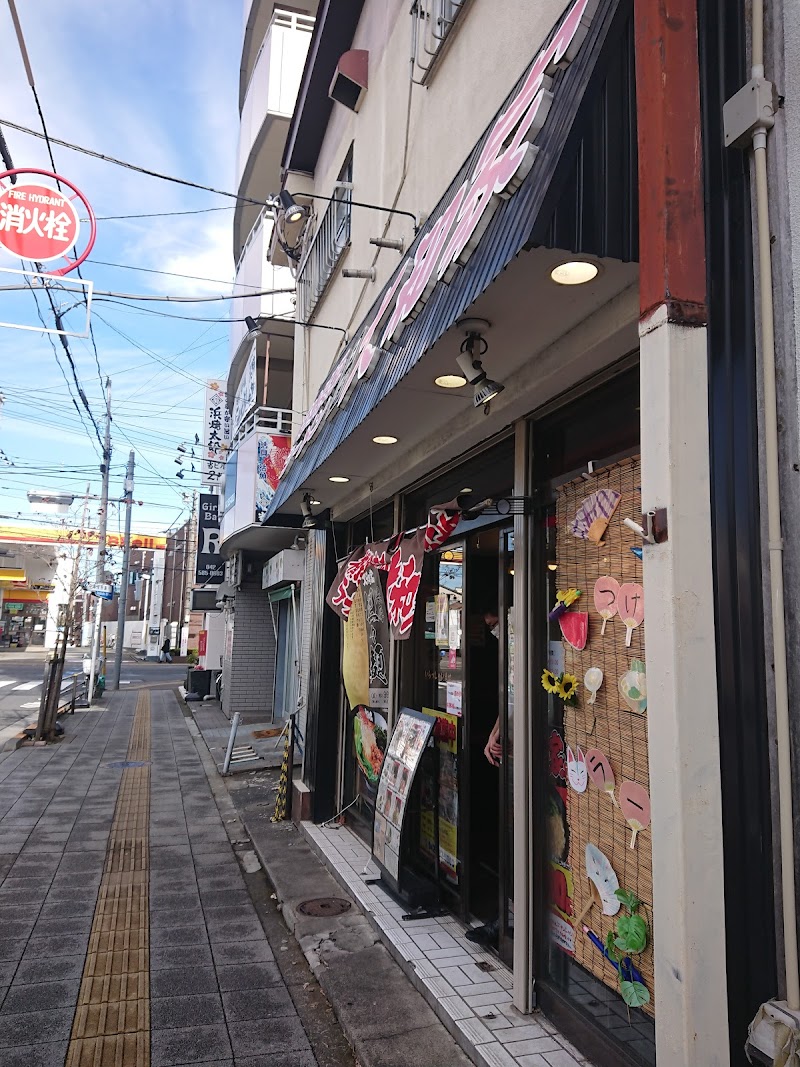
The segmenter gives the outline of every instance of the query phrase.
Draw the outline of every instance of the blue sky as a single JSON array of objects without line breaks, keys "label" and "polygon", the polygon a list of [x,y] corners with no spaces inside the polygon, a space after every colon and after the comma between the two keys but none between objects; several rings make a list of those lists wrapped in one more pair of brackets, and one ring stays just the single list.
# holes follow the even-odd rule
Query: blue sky
[{"label": "blue sky", "polygon": [[[242,0],[111,0],[73,0],[69,3],[16,0],[49,134],[161,172],[233,191],[238,123],[238,86]],[[124,467],[131,447],[138,457],[135,497],[146,503],[133,511],[135,528],[157,533],[189,513],[181,494],[199,484],[198,477],[176,480],[176,446],[199,431],[204,379],[226,373],[229,334],[225,323],[174,319],[152,311],[222,320],[228,315],[229,303],[124,306],[95,299],[92,319],[102,375],[112,377],[113,441],[112,496],[121,496]],[[157,218],[99,221],[96,245],[82,272],[100,290],[187,296],[230,292],[232,201],[148,177],[54,146],[56,169],[80,188],[99,216],[225,208],[211,213]],[[0,414],[0,448],[17,465],[11,469],[0,460],[0,513],[33,518],[26,490],[52,487],[99,492],[98,454],[74,407],[48,338],[40,333],[0,328],[0,390],[6,398]],[[15,43],[7,4],[0,2],[0,39],[4,44],[0,80],[0,118],[40,130],[36,108]],[[89,340],[69,339],[81,383],[99,424],[103,411],[100,378]],[[16,166],[50,167],[44,143],[6,127],[5,136]],[[0,294],[0,321],[37,321],[32,293]],[[218,279],[215,283],[105,266],[91,260]],[[0,248],[0,266],[18,268],[21,263]],[[70,375],[57,338],[53,337],[65,372]],[[113,510],[109,520],[114,529],[120,520]],[[68,321],[78,323],[81,313],[72,311]],[[0,286],[14,276],[0,274]]]}]

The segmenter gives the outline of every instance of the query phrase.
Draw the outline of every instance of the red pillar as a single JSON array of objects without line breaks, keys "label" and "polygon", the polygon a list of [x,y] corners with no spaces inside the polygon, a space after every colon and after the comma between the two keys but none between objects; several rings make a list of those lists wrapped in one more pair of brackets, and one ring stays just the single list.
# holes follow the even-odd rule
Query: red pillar
[{"label": "red pillar", "polygon": [[700,97],[698,67],[698,36],[696,0],[634,0],[634,14],[638,128],[640,253],[640,315],[643,320],[662,305],[666,305],[668,321],[687,325],[701,325],[707,323],[705,246]]}]

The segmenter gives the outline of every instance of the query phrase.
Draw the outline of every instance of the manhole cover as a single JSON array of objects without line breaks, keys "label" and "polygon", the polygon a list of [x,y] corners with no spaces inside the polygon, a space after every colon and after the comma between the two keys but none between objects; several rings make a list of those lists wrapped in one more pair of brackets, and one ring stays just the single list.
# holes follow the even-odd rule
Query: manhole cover
[{"label": "manhole cover", "polygon": [[305,901],[298,905],[298,911],[307,916],[320,917],[328,917],[343,914],[351,909],[352,903],[342,898],[324,897]]},{"label": "manhole cover", "polygon": [[150,761],[135,761],[126,760],[122,761],[109,762],[108,766],[115,769],[123,769],[141,767],[149,765]]}]

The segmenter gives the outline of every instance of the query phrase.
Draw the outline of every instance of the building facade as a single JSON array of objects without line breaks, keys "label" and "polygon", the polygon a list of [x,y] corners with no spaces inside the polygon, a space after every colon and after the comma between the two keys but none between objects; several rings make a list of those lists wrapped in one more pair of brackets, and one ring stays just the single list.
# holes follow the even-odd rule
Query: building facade
[{"label": "building facade", "polygon": [[[510,981],[517,1011],[540,1010],[597,1064],[744,1064],[749,1025],[763,1005],[782,998],[798,1010],[790,739],[797,740],[796,663],[783,638],[799,590],[789,538],[782,564],[779,502],[791,522],[797,430],[794,244],[790,75],[795,13],[768,21],[766,80],[762,5],[614,0],[385,4],[320,4],[282,155],[282,198],[271,258],[292,265],[297,283],[291,454],[266,512],[268,525],[303,516],[307,528],[299,687],[305,718],[304,797],[316,822],[339,813],[372,850],[385,880],[409,906],[442,907],[466,926],[480,923]],[[767,1009],[751,1053],[772,1063],[775,1007]],[[781,224],[769,230],[761,175],[763,163]],[[772,299],[776,298],[778,397],[770,374]],[[448,993],[430,979],[428,996],[446,1018]],[[469,1011],[473,1035],[494,1029]]]}]

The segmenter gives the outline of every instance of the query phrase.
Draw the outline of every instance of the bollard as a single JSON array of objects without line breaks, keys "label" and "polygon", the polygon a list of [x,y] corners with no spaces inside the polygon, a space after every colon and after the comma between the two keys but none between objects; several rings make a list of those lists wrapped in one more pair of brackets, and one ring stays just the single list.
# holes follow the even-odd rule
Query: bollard
[{"label": "bollard", "polygon": [[240,713],[236,712],[233,716],[231,724],[231,732],[229,738],[222,771],[223,775],[227,775],[229,771],[236,735],[240,720]]}]

